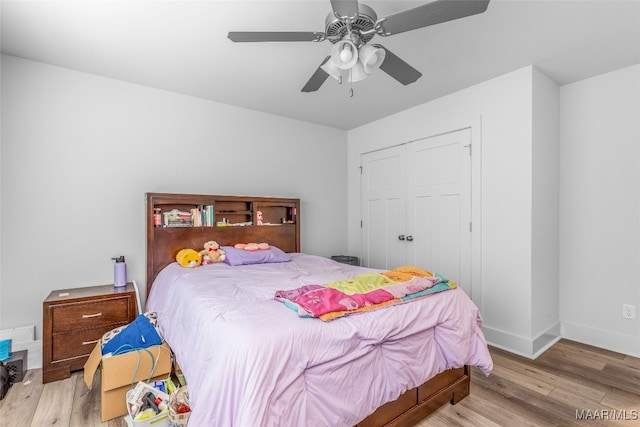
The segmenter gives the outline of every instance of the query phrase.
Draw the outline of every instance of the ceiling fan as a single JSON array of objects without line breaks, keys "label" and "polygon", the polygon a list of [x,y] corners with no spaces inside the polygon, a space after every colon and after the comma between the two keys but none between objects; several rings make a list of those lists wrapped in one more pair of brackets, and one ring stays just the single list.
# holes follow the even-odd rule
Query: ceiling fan
[{"label": "ceiling fan", "polygon": [[372,8],[355,0],[331,0],[332,11],[326,18],[324,32],[228,32],[228,38],[234,42],[319,42],[327,40],[333,43],[331,54],[326,57],[302,89],[303,93],[317,91],[330,75],[341,83],[343,74],[350,83],[362,80],[379,68],[404,85],[412,83],[421,77],[421,73],[380,44],[369,44],[375,35],[385,37],[481,13],[487,10],[489,0],[437,0],[379,19]]}]

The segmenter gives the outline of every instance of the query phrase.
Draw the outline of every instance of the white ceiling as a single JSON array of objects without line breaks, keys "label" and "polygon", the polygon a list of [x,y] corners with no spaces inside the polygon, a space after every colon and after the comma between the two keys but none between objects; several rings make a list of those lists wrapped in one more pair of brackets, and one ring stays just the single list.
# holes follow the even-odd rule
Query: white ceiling
[{"label": "white ceiling", "polygon": [[[640,63],[640,0],[617,1],[613,0],[492,0],[485,13],[384,38],[376,35],[375,40],[422,72],[422,78],[407,87],[402,85],[380,70],[366,80],[353,84],[354,98],[349,98],[349,83],[341,85],[329,78],[317,92],[301,93],[301,89],[331,49],[331,42],[233,43],[226,38],[228,31],[324,31],[324,21],[331,8],[329,0],[271,1],[209,1],[97,0],[65,1],[1,0],[1,44],[3,53],[72,69],[343,129],[353,128],[528,65],[533,64],[561,85],[634,64]],[[425,3],[413,1],[364,1],[381,17]]]}]

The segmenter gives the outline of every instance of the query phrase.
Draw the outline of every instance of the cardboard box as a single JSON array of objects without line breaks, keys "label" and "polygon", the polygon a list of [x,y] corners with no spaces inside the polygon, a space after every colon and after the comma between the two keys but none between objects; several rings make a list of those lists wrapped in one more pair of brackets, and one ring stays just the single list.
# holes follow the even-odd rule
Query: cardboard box
[{"label": "cardboard box", "polygon": [[133,351],[115,356],[107,357],[102,357],[100,343],[98,343],[92,352],[84,366],[84,380],[87,386],[91,388],[96,370],[101,366],[101,420],[104,422],[127,414],[126,393],[136,384],[140,381],[154,381],[164,379],[170,374],[172,365],[170,347],[165,343],[159,346],[153,346],[146,349]]}]

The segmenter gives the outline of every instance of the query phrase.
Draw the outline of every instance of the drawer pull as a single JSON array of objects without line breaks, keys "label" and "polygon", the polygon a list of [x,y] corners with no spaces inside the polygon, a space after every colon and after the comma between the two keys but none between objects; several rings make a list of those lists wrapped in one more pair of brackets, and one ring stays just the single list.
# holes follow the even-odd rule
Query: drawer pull
[{"label": "drawer pull", "polygon": [[97,317],[102,316],[102,314],[100,311],[99,313],[91,314],[86,314],[82,315],[82,317],[83,319]]},{"label": "drawer pull", "polygon": [[99,339],[95,339],[97,340],[89,341],[83,341],[82,344],[83,345],[95,344],[96,343],[101,340]]}]

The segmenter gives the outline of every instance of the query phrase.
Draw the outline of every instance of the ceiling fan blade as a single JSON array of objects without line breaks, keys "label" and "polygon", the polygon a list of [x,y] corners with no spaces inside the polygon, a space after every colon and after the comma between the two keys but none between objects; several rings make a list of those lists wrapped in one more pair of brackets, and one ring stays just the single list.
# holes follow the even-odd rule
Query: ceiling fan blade
[{"label": "ceiling fan blade", "polygon": [[438,0],[404,11],[390,15],[382,22],[382,27],[384,31],[382,35],[391,35],[400,33],[469,16],[481,13],[487,10],[489,0]]},{"label": "ceiling fan blade", "polygon": [[331,3],[334,13],[338,17],[355,17],[358,13],[358,4],[357,0],[331,0]]},{"label": "ceiling fan blade", "polygon": [[419,79],[422,75],[421,73],[384,47],[380,45],[374,45],[377,47],[384,49],[386,53],[385,58],[379,68],[404,85],[407,85],[414,82]]},{"label": "ceiling fan blade", "polygon": [[320,68],[331,58],[331,56],[327,56],[316,70],[309,80],[302,89],[302,92],[313,92],[318,90],[330,75]]},{"label": "ceiling fan blade", "polygon": [[325,39],[325,34],[321,32],[228,32],[228,38],[234,42],[285,42],[308,41],[321,41]]}]

